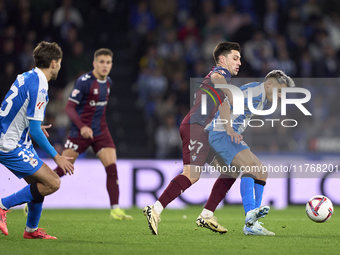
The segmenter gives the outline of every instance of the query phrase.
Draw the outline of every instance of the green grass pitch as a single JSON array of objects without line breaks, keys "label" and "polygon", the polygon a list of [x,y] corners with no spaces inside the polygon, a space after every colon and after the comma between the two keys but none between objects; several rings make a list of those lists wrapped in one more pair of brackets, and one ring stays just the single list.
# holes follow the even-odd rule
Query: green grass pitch
[{"label": "green grass pitch", "polygon": [[242,231],[244,218],[242,207],[230,205],[216,211],[215,213],[220,223],[228,229],[228,234],[214,233],[207,229],[197,228],[195,221],[203,207],[197,206],[189,207],[183,210],[174,210],[168,209],[164,210],[161,216],[162,221],[159,226],[159,236],[152,235],[141,209],[137,208],[125,210],[134,217],[134,221],[117,221],[109,219],[109,210],[44,210],[39,227],[45,228],[49,234],[57,236],[59,240],[26,240],[22,237],[26,220],[21,210],[14,210],[8,214],[7,220],[9,232],[8,236],[0,235],[0,247],[1,254],[13,255],[18,254],[50,255],[57,254],[149,254],[206,254],[259,254],[263,255],[268,254],[272,255],[281,254],[340,254],[340,220],[337,216],[340,207],[335,207],[333,216],[329,221],[321,224],[315,223],[307,218],[304,206],[292,206],[284,210],[276,210],[272,209],[263,221],[266,228],[276,233],[276,236],[245,236]]}]

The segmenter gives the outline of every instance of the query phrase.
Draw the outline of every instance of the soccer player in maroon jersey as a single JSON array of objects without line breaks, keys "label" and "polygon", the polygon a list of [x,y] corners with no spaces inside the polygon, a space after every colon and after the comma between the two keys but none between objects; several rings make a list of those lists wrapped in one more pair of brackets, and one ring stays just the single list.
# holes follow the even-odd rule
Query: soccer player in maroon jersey
[{"label": "soccer player in maroon jersey", "polygon": [[[180,132],[182,140],[183,160],[183,172],[172,180],[154,205],[144,207],[143,212],[147,219],[150,228],[153,234],[158,235],[158,225],[160,221],[160,214],[165,207],[193,184],[199,180],[200,175],[200,171],[197,171],[197,167],[202,168],[206,162],[210,163],[208,156],[210,151],[210,147],[207,134],[204,131],[204,127],[211,121],[219,107],[221,101],[217,100],[217,106],[209,96],[207,96],[207,115],[201,115],[201,95],[209,92],[214,95],[219,95],[219,99],[224,99],[225,95],[231,96],[230,90],[215,89],[208,83],[219,84],[227,84],[231,77],[237,75],[241,64],[240,48],[239,44],[231,42],[222,42],[217,45],[214,50],[213,55],[216,64],[205,78],[197,92],[195,103],[193,107],[183,120],[180,126]],[[212,228],[221,233],[228,232],[225,228],[218,224],[214,216],[209,218],[202,218],[202,223],[205,227]],[[228,178],[219,178],[217,182],[225,196],[224,191],[228,191],[235,181],[238,174],[233,175]],[[242,140],[242,136],[232,130],[229,135],[238,142]]]},{"label": "soccer player in maroon jersey", "polygon": [[[116,161],[116,148],[108,128],[106,121],[106,108],[109,97],[112,81],[108,76],[112,67],[112,60],[113,54],[111,50],[105,48],[101,48],[94,52],[93,70],[84,74],[78,78],[72,91],[66,106],[66,112],[72,121],[71,129],[64,146],[64,150],[61,156],[74,157],[70,160],[73,164],[78,156],[91,146],[105,168],[107,175],[107,188],[110,200],[111,210],[110,217],[114,219],[123,220],[131,220],[132,217],[119,208],[118,199],[119,201],[119,188]],[[61,177],[67,173],[58,166],[54,171]]]}]

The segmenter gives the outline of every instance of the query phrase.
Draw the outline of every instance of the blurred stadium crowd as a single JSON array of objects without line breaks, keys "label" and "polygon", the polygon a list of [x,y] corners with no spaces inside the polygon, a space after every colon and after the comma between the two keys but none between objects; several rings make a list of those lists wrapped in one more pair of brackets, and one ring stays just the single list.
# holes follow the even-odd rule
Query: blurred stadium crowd
[{"label": "blurred stadium crowd", "polygon": [[[281,69],[293,78],[298,86],[304,87],[311,91],[313,97],[306,105],[312,116],[305,116],[295,107],[289,107],[286,119],[296,119],[299,124],[293,128],[285,128],[278,124],[266,124],[261,128],[247,128],[244,138],[253,151],[270,153],[287,152],[340,152],[340,143],[334,143],[340,134],[339,101],[340,51],[340,2],[335,0],[148,0],[72,0],[0,0],[0,95],[1,101],[18,74],[34,67],[32,52],[36,44],[42,40],[55,41],[62,47],[64,54],[61,71],[57,80],[50,83],[50,102],[47,108],[46,123],[53,123],[50,140],[60,152],[69,127],[69,120],[63,109],[77,76],[92,69],[92,55],[95,50],[102,47],[110,48],[114,53],[114,64],[110,75],[114,82],[108,107],[107,120],[117,148],[118,158],[181,158],[181,142],[178,127],[190,108],[190,78],[203,78],[214,64],[212,54],[214,47],[220,42],[225,40],[238,42],[242,48],[242,65],[238,77],[243,78],[252,77],[259,82],[271,69]],[[265,118],[281,118],[279,110],[274,115]],[[94,156],[88,151],[87,157]]]}]

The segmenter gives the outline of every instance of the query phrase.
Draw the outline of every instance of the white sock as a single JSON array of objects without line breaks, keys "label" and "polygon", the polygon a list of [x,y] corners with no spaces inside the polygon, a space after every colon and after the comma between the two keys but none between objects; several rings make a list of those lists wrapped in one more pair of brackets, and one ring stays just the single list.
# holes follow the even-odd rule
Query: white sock
[{"label": "white sock", "polygon": [[8,210],[2,203],[1,198],[0,200],[0,208],[4,210]]},{"label": "white sock", "polygon": [[213,216],[214,213],[213,212],[209,210],[204,208],[202,211],[201,215],[205,218],[209,218]]},{"label": "white sock", "polygon": [[115,205],[111,205],[111,209],[119,209],[120,208],[118,204],[113,204]]},{"label": "white sock", "polygon": [[32,233],[38,229],[38,227],[36,228],[29,228],[27,225],[25,229],[26,231],[27,232]]},{"label": "white sock", "polygon": [[153,208],[157,214],[161,214],[161,212],[162,212],[164,208],[161,203],[157,200],[154,205],[154,208]]}]

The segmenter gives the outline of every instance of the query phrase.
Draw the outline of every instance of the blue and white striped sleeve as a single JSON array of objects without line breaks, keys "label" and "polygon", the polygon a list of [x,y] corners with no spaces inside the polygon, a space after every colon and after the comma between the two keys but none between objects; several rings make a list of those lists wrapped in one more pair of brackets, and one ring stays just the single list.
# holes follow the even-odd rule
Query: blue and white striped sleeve
[{"label": "blue and white striped sleeve", "polygon": [[49,99],[48,98],[48,86],[47,82],[44,81],[38,78],[40,77],[37,75],[36,79],[32,80],[32,81],[29,85],[28,91],[29,95],[29,101],[27,109],[27,118],[30,120],[34,120],[43,121],[45,114],[46,107]]}]

